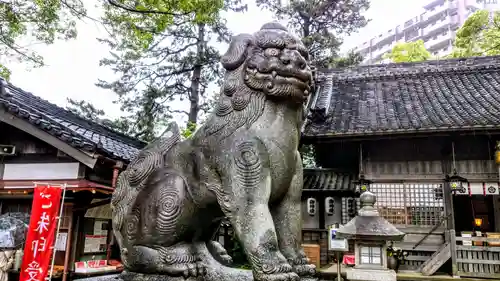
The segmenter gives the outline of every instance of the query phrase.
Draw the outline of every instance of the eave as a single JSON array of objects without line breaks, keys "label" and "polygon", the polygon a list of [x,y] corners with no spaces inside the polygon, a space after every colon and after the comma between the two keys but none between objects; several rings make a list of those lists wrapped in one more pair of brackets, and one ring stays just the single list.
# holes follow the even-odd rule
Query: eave
[{"label": "eave", "polygon": [[50,134],[45,132],[31,124],[7,112],[6,112],[4,108],[0,107],[0,121],[10,125],[43,141],[49,144],[65,153],[86,166],[92,169],[94,168],[98,159],[98,155],[94,153],[85,152],[81,150],[75,148],[69,145],[63,141],[55,137]]}]

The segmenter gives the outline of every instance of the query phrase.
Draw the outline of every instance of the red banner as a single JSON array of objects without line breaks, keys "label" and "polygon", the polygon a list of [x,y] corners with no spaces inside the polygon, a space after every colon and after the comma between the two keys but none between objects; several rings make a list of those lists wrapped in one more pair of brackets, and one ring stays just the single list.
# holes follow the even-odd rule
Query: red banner
[{"label": "red banner", "polygon": [[20,275],[20,281],[44,281],[50,269],[49,266],[51,260],[54,241],[57,229],[57,217],[59,214],[62,189],[59,187],[41,186],[37,186],[34,191],[30,223],[26,239],[23,260]]}]

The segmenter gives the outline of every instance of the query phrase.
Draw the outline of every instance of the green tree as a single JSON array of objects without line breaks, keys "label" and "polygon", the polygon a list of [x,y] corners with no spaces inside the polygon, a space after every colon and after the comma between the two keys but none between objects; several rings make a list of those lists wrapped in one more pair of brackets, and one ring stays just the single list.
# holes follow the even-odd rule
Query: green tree
[{"label": "green tree", "polygon": [[327,67],[332,65],[334,59],[338,57],[339,46],[341,45],[343,36],[347,36],[365,26],[369,21],[361,14],[369,8],[370,0],[340,0],[336,1],[328,0],[290,0],[288,5],[283,5],[281,0],[255,0],[258,6],[269,10],[275,14],[279,19],[287,19],[289,23],[289,28],[299,35],[308,49],[314,65],[321,67]]},{"label": "green tree", "polygon": [[9,79],[11,72],[6,64],[13,60],[25,62],[34,67],[39,67],[44,65],[43,58],[29,47],[38,44],[51,44],[59,39],[66,40],[75,38],[77,34],[76,25],[76,20],[86,16],[86,10],[81,0],[14,0],[10,1],[0,1],[1,30],[0,35],[0,52],[4,63],[0,65],[0,76]]},{"label": "green tree", "polygon": [[449,57],[459,58],[460,57],[499,55],[500,53],[500,12],[491,13],[485,10],[479,10],[470,16],[456,33],[453,50]]},{"label": "green tree", "polygon": [[102,119],[100,118],[103,118],[105,114],[104,110],[96,108],[94,105],[84,100],[76,100],[69,98],[67,98],[67,104],[66,109],[79,116],[85,119],[93,121],[98,121]]},{"label": "green tree", "polygon": [[119,75],[118,79],[111,81],[98,80],[97,86],[112,90],[118,94],[118,100],[124,112],[133,112],[129,119],[133,127],[142,127],[148,135],[154,135],[156,129],[161,123],[170,119],[177,113],[186,114],[188,126],[197,125],[200,113],[208,110],[209,86],[220,81],[223,71],[219,63],[220,55],[214,43],[229,42],[231,35],[221,14],[224,11],[242,11],[246,9],[246,5],[241,5],[240,0],[211,1],[199,0],[184,1],[192,3],[184,14],[151,13],[160,7],[156,3],[164,3],[161,5],[174,5],[168,1],[163,1],[137,0],[133,9],[117,9],[113,4],[106,8],[105,21],[110,27],[112,38],[100,40],[109,45],[112,50],[110,57],[103,59],[101,65],[110,67]]},{"label": "green tree", "polygon": [[431,54],[425,47],[423,40],[419,40],[412,42],[405,42],[397,43],[390,52],[382,57],[390,59],[393,63],[410,62],[416,62],[423,61],[427,60],[431,58]]},{"label": "green tree", "polygon": [[361,54],[352,50],[351,50],[344,56],[343,56],[332,59],[331,66],[332,67],[337,68],[353,66],[359,65],[363,60],[364,58]]},{"label": "green tree", "polygon": [[[109,119],[105,117],[105,111],[96,107],[92,104],[84,100],[76,100],[68,98],[66,109],[87,120],[95,122],[108,128],[127,135],[144,141],[149,142],[155,139],[158,133],[162,132],[165,124],[169,120],[160,120],[158,113],[154,114],[147,114],[138,118],[135,114],[143,114],[151,111],[149,107],[155,104],[143,103],[144,108],[135,108],[136,112],[130,113],[115,119]],[[181,136],[185,139],[190,138],[196,130],[198,126],[196,124],[188,122],[185,127],[181,128]],[[213,96],[208,102],[208,104],[212,109],[215,100]],[[200,118],[199,124],[204,123],[204,118]]]},{"label": "green tree", "polygon": [[299,149],[299,153],[300,152],[304,168],[315,168],[317,167],[315,159],[315,155],[316,157],[314,146],[310,144],[306,145],[302,145]]},{"label": "green tree", "polygon": [[134,132],[135,128],[131,127],[132,122],[126,117],[120,117],[113,120],[106,118],[105,111],[96,107],[92,104],[84,100],[75,100],[68,97],[67,102],[66,109],[77,115],[82,118],[99,124],[121,133],[140,139],[144,141],[151,141],[155,137],[148,135],[141,135],[136,132]]}]

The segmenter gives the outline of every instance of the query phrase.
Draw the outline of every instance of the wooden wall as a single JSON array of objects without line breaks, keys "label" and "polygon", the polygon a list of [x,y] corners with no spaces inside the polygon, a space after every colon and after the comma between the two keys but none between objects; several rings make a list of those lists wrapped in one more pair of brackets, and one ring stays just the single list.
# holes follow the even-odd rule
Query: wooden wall
[{"label": "wooden wall", "polygon": [[16,147],[16,155],[21,155],[24,157],[4,157],[3,162],[27,162],[31,163],[35,162],[45,162],[50,159],[58,159],[58,150],[50,145],[22,131],[7,124],[0,122],[0,144],[5,145],[12,145]]}]

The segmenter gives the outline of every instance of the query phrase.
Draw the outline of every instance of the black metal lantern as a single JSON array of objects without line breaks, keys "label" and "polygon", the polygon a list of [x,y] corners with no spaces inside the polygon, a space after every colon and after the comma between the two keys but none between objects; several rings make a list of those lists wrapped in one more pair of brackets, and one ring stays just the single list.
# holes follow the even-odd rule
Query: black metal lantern
[{"label": "black metal lantern", "polygon": [[452,175],[450,177],[448,174],[444,180],[450,184],[451,191],[459,191],[463,193],[465,193],[466,188],[464,186],[468,184],[468,180],[466,178],[459,176],[456,170],[454,170]]},{"label": "black metal lantern", "polygon": [[452,155],[453,173],[451,176],[447,175],[444,180],[450,184],[451,191],[454,192],[458,191],[462,193],[465,193],[466,189],[464,185],[468,185],[468,180],[465,178],[458,175],[456,167],[455,154],[455,149],[454,142],[451,143],[452,147]]},{"label": "black metal lantern", "polygon": [[362,193],[369,190],[370,184],[374,183],[373,182],[373,181],[367,179],[366,180],[364,175],[360,175],[358,180],[357,180],[353,182],[355,185],[355,191],[358,193]]}]

